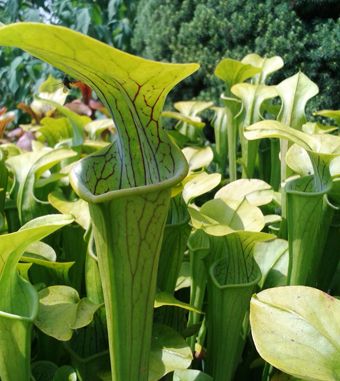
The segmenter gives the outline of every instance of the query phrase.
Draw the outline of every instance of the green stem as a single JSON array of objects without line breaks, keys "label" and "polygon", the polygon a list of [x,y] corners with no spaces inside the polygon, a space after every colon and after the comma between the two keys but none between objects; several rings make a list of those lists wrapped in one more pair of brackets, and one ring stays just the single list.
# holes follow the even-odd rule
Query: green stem
[{"label": "green stem", "polygon": [[226,107],[227,113],[227,119],[228,127],[227,131],[228,135],[228,147],[229,169],[229,177],[231,182],[237,180],[237,128],[236,123],[233,117],[233,113],[230,111],[228,107]]},{"label": "green stem", "polygon": [[186,206],[181,196],[171,199],[168,220],[164,232],[164,236],[160,256],[157,280],[157,285],[160,290],[168,292],[172,294],[175,290],[177,280],[183,259],[184,253],[191,228],[189,225],[189,217]]},{"label": "green stem", "polygon": [[[206,290],[207,276],[207,270],[203,259],[209,254],[209,237],[201,230],[196,230],[190,237],[188,243],[190,258],[191,289],[190,290],[190,304],[196,308],[202,310],[204,298]],[[188,320],[188,327],[198,324],[202,321],[202,315],[190,310]],[[194,352],[197,335],[190,336],[191,348]]]},{"label": "green stem", "polygon": [[276,192],[277,191],[278,191],[280,187],[280,159],[279,161],[280,145],[279,140],[275,139],[271,139],[270,142],[271,150],[270,148],[271,154],[270,161],[271,163],[270,184]]}]

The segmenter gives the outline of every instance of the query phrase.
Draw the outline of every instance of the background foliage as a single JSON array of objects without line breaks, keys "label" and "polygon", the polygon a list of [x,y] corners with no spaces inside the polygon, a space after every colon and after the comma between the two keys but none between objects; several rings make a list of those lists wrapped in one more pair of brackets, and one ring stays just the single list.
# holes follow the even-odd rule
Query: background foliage
[{"label": "background foliage", "polygon": [[[255,2],[251,0],[74,0],[36,0],[32,1],[12,0],[0,0],[0,21],[6,24],[17,21],[30,21],[47,22],[63,25],[82,32],[124,50],[148,58],[173,62],[199,62],[202,67],[199,73],[185,82],[172,95],[174,100],[190,99],[194,97],[218,101],[222,88],[222,83],[213,74],[216,64],[224,57],[240,59],[250,52],[271,56],[280,54],[286,66],[272,78],[272,82],[276,83],[293,74],[297,68],[308,74],[320,87],[320,95],[310,103],[309,109],[335,109],[340,88],[339,76],[340,54],[338,47],[340,35],[340,3],[336,0],[285,0],[260,0]],[[18,50],[3,49],[0,53],[0,84],[2,91],[1,104],[13,110],[19,102],[29,103],[33,93],[48,74],[58,75],[51,67],[32,58]]]},{"label": "background foliage", "polygon": [[221,82],[214,77],[213,72],[218,61],[223,57],[239,59],[251,52],[269,56],[280,55],[285,63],[285,68],[273,79],[274,83],[292,75],[297,69],[307,72],[311,79],[319,85],[321,95],[311,104],[312,108],[336,108],[336,99],[340,89],[339,85],[340,53],[337,47],[340,36],[339,5],[336,1],[318,1],[244,0],[140,0],[137,12],[137,17],[132,42],[135,51],[145,57],[176,62],[201,62],[202,68],[198,75],[191,78],[177,93],[176,97],[189,99],[197,96],[207,99],[217,99],[221,91]]},{"label": "background foliage", "polygon": [[[71,0],[36,0],[32,1],[12,0],[1,0],[0,5],[0,21],[5,24],[18,21],[45,22],[66,26],[124,50],[129,51],[132,32],[132,22],[134,18],[137,2],[132,0]],[[46,64],[31,57],[20,50],[2,49],[0,53],[0,84],[2,92],[1,104],[13,109],[19,101],[29,102],[33,93],[44,79],[50,74],[56,75],[56,71]]]}]

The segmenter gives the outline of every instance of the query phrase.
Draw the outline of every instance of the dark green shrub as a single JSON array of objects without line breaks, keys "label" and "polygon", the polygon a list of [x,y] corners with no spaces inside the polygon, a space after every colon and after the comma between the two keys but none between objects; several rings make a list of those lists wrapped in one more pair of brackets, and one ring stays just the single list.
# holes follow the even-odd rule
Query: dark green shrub
[{"label": "dark green shrub", "polygon": [[294,9],[301,18],[306,18],[306,19],[315,17],[334,18],[339,17],[340,11],[340,4],[338,0],[293,0],[292,5]]},{"label": "dark green shrub", "polygon": [[[212,75],[216,64],[224,57],[240,59],[246,54],[255,52],[261,55],[281,55],[285,62],[285,68],[272,79],[274,83],[295,73],[298,68],[303,71],[320,86],[320,93],[327,94],[318,97],[311,108],[337,108],[336,99],[339,92],[338,75],[340,67],[340,52],[337,47],[340,35],[340,18],[317,18],[317,12],[303,19],[304,10],[302,1],[261,0],[257,1],[249,0],[140,0],[132,45],[138,54],[149,58],[174,62],[200,62],[202,67],[199,73],[186,82],[174,95],[175,99],[197,97],[218,99],[222,84]],[[332,8],[331,16],[335,17],[338,8],[334,1],[323,1],[322,9]],[[298,15],[296,9],[300,10]]]}]

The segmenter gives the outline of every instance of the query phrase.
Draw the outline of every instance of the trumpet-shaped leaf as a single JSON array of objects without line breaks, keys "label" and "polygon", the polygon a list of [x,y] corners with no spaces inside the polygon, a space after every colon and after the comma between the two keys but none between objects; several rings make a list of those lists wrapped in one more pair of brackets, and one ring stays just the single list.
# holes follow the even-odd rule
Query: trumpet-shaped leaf
[{"label": "trumpet-shaped leaf", "polygon": [[[304,123],[306,122],[305,111],[307,101],[318,93],[318,87],[306,76],[300,72],[295,75],[285,80],[275,87],[278,91],[282,104],[281,109],[277,119],[285,125],[297,130],[301,130]],[[285,157],[290,143],[284,140],[280,140],[281,158],[281,181],[284,181],[288,175],[285,161]]]},{"label": "trumpet-shaped leaf", "polygon": [[212,102],[196,101],[184,101],[175,103],[174,106],[180,113],[168,112],[166,114],[167,116],[174,117],[180,121],[177,125],[177,128],[180,133],[188,138],[192,141],[201,140],[202,136],[202,129],[205,125],[205,123],[201,121],[203,120],[197,115],[210,107],[214,104]]},{"label": "trumpet-shaped leaf", "polygon": [[[326,198],[326,194],[330,192],[332,185],[332,181],[329,168],[331,162],[340,155],[340,137],[325,134],[319,135],[310,135],[274,121],[263,121],[250,126],[245,134],[247,138],[276,137],[287,139],[306,150],[313,168],[314,175],[287,182],[285,189],[287,194],[286,207],[288,226],[290,265],[289,270],[289,284],[297,284],[317,286],[318,282],[318,273],[320,266],[334,266],[323,261],[323,253],[327,238],[328,231],[333,215],[333,211]],[[308,171],[308,161],[302,166],[295,165],[293,160],[293,166],[300,172]],[[291,162],[291,155],[287,156]],[[292,147],[293,152],[298,150]]]},{"label": "trumpet-shaped leaf", "polygon": [[159,253],[170,197],[170,188],[181,181],[186,175],[187,165],[182,153],[170,141],[167,134],[160,126],[160,118],[166,95],[179,82],[197,69],[197,64],[171,64],[159,63],[132,56],[88,37],[64,28],[48,25],[21,23],[0,28],[0,44],[19,47],[44,60],[87,84],[94,90],[111,113],[117,129],[117,137],[112,144],[75,165],[71,173],[71,183],[78,195],[90,203],[90,209],[107,313],[112,375],[113,380],[145,381],[148,376],[148,358],[151,340],[152,317]]},{"label": "trumpet-shaped leaf", "polygon": [[279,116],[279,121],[286,125],[298,130],[301,130],[302,126],[306,121],[305,112],[306,103],[319,92],[318,86],[313,82],[303,73],[299,72],[293,76],[282,81],[276,88],[282,101],[282,107]]},{"label": "trumpet-shaped leaf", "polygon": [[262,104],[265,100],[271,99],[277,96],[278,94],[275,86],[257,85],[246,83],[240,83],[233,86],[231,90],[233,94],[242,100],[245,114],[243,124],[245,126],[249,125],[258,121],[262,118],[260,111]]},{"label": "trumpet-shaped leaf", "polygon": [[271,57],[262,57],[257,54],[254,53],[246,55],[241,62],[244,64],[248,64],[258,68],[261,70],[260,73],[255,76],[255,81],[260,84],[264,84],[268,76],[272,73],[280,69],[285,65],[281,57],[277,56]]},{"label": "trumpet-shaped leaf", "polygon": [[219,127],[227,131],[228,149],[228,158],[229,164],[228,168],[230,180],[233,181],[237,179],[237,151],[238,147],[237,138],[239,133],[239,129],[240,119],[242,115],[243,105],[241,101],[235,98],[229,97],[222,93],[221,98],[224,102],[225,108],[225,118],[226,126],[222,125],[216,125],[215,128],[217,130],[217,134],[220,134]]},{"label": "trumpet-shaped leaf", "polygon": [[51,101],[58,105],[62,105],[65,103],[68,93],[61,85],[60,81],[50,76],[47,80],[40,85],[38,97],[34,99],[30,106],[30,107],[37,116],[50,115],[55,111],[55,107],[51,104],[43,101]]},{"label": "trumpet-shaped leaf", "polygon": [[174,107],[180,112],[165,111],[161,114],[163,116],[176,119],[184,124],[180,126],[180,130],[184,135],[188,135],[186,133],[187,125],[199,128],[204,128],[205,124],[202,120],[198,115],[198,114],[211,107],[213,104],[212,102],[194,101],[184,101],[180,102],[175,102]]},{"label": "trumpet-shaped leaf", "polygon": [[228,381],[232,379],[242,351],[243,343],[241,333],[243,320],[248,309],[251,295],[261,277],[261,273],[253,257],[253,250],[256,242],[271,239],[273,236],[264,233],[244,232],[230,234],[224,237],[212,237],[211,242],[211,254],[208,258],[209,266],[207,317],[208,336],[207,353],[207,371],[215,381]]},{"label": "trumpet-shaped leaf", "polygon": [[251,301],[250,318],[252,334],[257,350],[264,359],[272,365],[281,370],[296,377],[309,381],[338,381],[340,372],[340,301],[316,289],[300,286],[290,286],[270,289],[261,292],[254,296]]},{"label": "trumpet-shaped leaf", "polygon": [[241,99],[243,106],[243,110],[242,117],[239,118],[239,126],[240,130],[239,134],[240,138],[242,153],[243,177],[251,178],[254,174],[255,166],[257,156],[258,146],[258,142],[250,142],[244,138],[244,128],[262,119],[260,111],[263,102],[276,96],[277,94],[276,90],[274,86],[256,85],[245,83],[233,85],[231,90],[234,95]]},{"label": "trumpet-shaped leaf", "polygon": [[[106,150],[99,165],[105,171],[105,157],[110,156],[124,160],[108,178],[122,188],[150,183],[166,178],[174,169],[174,153],[170,154],[166,135],[159,127],[158,121],[166,95],[175,84],[198,68],[196,64],[181,65],[171,64],[162,64],[141,59],[119,51],[92,39],[67,29],[54,26],[30,23],[22,23],[2,27],[0,31],[0,44],[22,48],[33,55],[50,63],[74,77],[82,80],[94,89],[111,111],[117,110],[118,105],[122,114],[117,111],[113,112],[120,140],[120,144],[111,146],[109,150]],[[92,180],[91,191],[100,198],[100,193],[107,192],[107,186],[102,183],[100,177]],[[124,128],[129,124],[136,127],[129,129],[129,134]],[[127,95],[123,98],[119,96],[121,89]],[[161,170],[158,163],[164,161],[164,165]],[[105,62],[101,57],[106,57]]]},{"label": "trumpet-shaped leaf", "polygon": [[295,284],[317,286],[319,269],[330,265],[323,260],[323,253],[327,238],[328,232],[332,219],[334,210],[328,202],[326,194],[330,187],[322,190],[320,192],[314,191],[314,179],[311,176],[289,181],[285,187],[287,195],[287,212],[290,261],[289,268],[289,284]]},{"label": "trumpet-shaped leaf", "polygon": [[87,84],[93,89],[110,112],[117,130],[117,137],[111,144],[77,163],[72,169],[70,176],[72,186],[78,195],[89,203],[107,314],[112,379],[116,381],[146,381],[148,376],[149,353],[151,342],[152,318],[159,254],[170,198],[170,188],[184,178],[187,172],[187,164],[183,155],[160,126],[160,117],[167,94],[177,83],[198,69],[198,64],[166,64],[143,59],[120,51],[79,33],[57,26],[28,23],[0,27],[0,44],[21,48]]}]

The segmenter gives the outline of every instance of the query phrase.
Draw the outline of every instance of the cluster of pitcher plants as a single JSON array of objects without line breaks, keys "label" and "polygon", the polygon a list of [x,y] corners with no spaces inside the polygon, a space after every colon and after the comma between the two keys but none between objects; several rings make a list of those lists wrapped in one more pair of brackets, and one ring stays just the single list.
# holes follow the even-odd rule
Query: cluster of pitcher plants
[{"label": "cluster of pitcher plants", "polygon": [[[20,48],[59,69],[82,84],[84,103],[73,108],[65,105],[69,89],[51,77],[42,85],[32,104],[20,107],[31,115],[32,123],[20,127],[32,137],[28,151],[13,143],[3,142],[0,151],[0,381],[146,381],[171,380],[176,381],[289,380],[340,381],[340,302],[334,297],[340,293],[339,261],[340,255],[340,161],[339,110],[324,110],[318,112],[329,124],[307,121],[305,111],[308,100],[319,93],[317,85],[300,72],[276,85],[267,85],[269,76],[284,65],[280,57],[264,58],[252,53],[240,61],[225,58],[216,66],[215,75],[226,84],[220,107],[205,101],[186,101],[175,103],[175,111],[163,111],[166,96],[174,86],[199,69],[198,63],[180,64],[155,62],[130,55],[69,29],[44,24],[22,23],[0,27],[0,45]],[[91,106],[89,95],[93,90],[98,98]],[[86,107],[87,116],[76,112]],[[212,119],[207,126],[202,117]]]}]

